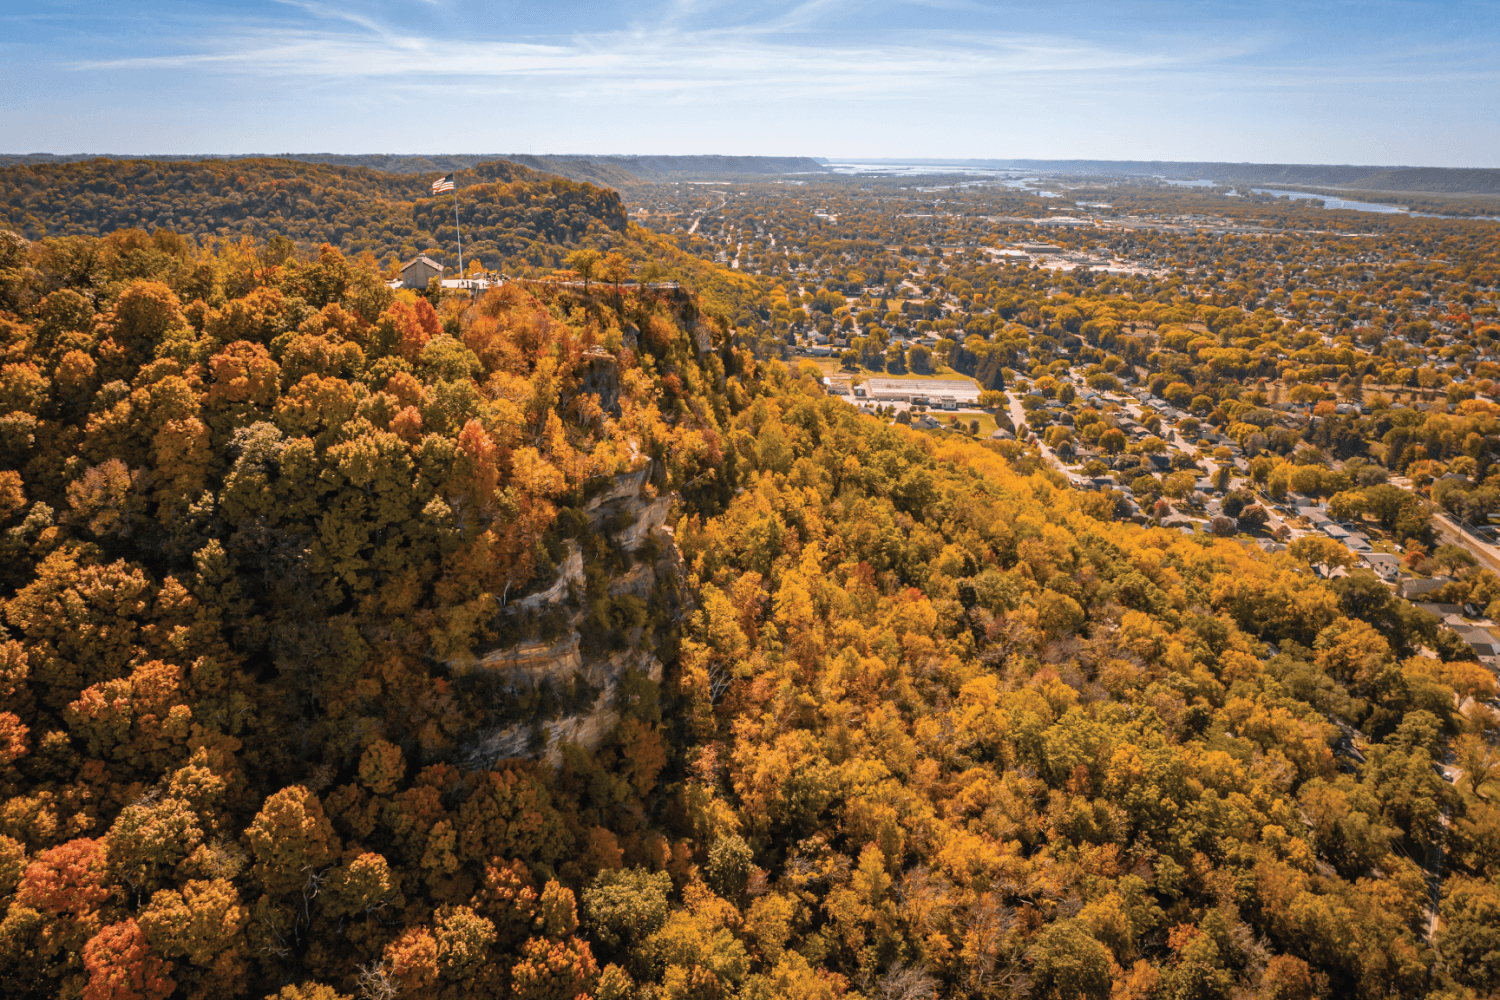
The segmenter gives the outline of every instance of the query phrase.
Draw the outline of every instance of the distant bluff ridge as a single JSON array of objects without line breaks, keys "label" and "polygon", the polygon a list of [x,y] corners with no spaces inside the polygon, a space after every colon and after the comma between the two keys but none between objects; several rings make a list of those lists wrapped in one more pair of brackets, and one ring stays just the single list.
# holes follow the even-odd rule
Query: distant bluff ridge
[{"label": "distant bluff ridge", "polygon": [[615,187],[636,183],[826,172],[827,168],[817,158],[792,156],[644,155],[423,154],[387,154],[278,153],[223,156],[209,154],[179,155],[59,154],[0,154],[0,167],[67,163],[97,159],[123,160],[198,161],[221,159],[281,159],[332,166],[364,167],[397,174],[427,174],[472,169],[483,163],[503,160],[577,181]]},{"label": "distant bluff ridge", "polygon": [[463,199],[431,195],[430,175],[391,172],[364,166],[309,163],[282,157],[196,160],[93,158],[77,161],[0,166],[0,226],[33,240],[48,236],[101,236],[123,228],[168,229],[188,235],[265,240],[275,233],[311,249],[328,242],[350,256],[369,251],[381,261],[430,251],[450,265],[441,248],[455,248],[454,213],[457,206],[465,229],[465,251],[492,267],[557,266],[564,249],[592,235],[612,246],[625,235],[629,222],[620,194],[608,186],[576,181],[505,161],[489,161],[458,171]]},{"label": "distant bluff ridge", "polygon": [[1500,194],[1500,169],[1407,166],[1306,164],[1194,161],[999,159],[868,159],[856,161],[871,164],[896,163],[983,169],[1015,169],[1050,174],[1069,174],[1097,177],[1154,177],[1209,180],[1219,183],[1314,186],[1369,191],[1459,194]]},{"label": "distant bluff ridge", "polygon": [[232,155],[0,154],[0,167],[70,163],[95,159],[179,162],[215,160],[278,159],[331,166],[363,167],[397,175],[432,174],[473,169],[481,164],[502,160],[576,181],[624,189],[634,184],[673,181],[751,179],[794,174],[828,174],[828,162],[893,163],[988,169],[1009,169],[1100,177],[1154,177],[1209,180],[1224,184],[1297,185],[1365,191],[1479,195],[1500,194],[1500,169],[1378,165],[1264,163],[1203,161],[961,158],[894,158],[775,156],[576,154],[362,154],[292,153]]}]

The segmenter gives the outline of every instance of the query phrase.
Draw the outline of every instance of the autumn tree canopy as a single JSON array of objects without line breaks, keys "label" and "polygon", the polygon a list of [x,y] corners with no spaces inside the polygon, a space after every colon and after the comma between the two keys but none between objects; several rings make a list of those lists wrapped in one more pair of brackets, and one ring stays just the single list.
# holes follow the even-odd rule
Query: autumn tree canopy
[{"label": "autumn tree canopy", "polygon": [[[826,396],[816,370],[752,357],[731,318],[685,289],[513,282],[475,298],[401,293],[332,246],[190,242],[159,231],[14,241],[0,263],[0,546],[0,989],[7,997],[558,998],[1485,996],[1497,991],[1493,674],[1366,573],[1324,583],[1329,550],[1307,543],[1282,553],[1116,520],[1112,503],[1020,463],[1017,449],[913,430]],[[1416,530],[1414,509],[1376,487],[1321,477],[1312,485],[1351,506]],[[1306,475],[1272,460],[1266,475]]]}]

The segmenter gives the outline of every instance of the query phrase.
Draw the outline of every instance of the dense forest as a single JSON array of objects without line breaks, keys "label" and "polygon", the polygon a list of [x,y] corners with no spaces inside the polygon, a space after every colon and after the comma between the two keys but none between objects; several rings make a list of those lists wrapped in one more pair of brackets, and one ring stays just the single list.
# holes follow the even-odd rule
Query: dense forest
[{"label": "dense forest", "polygon": [[[0,223],[27,237],[84,235],[97,236],[128,227],[162,228],[235,240],[246,235],[261,241],[276,234],[308,247],[327,242],[351,257],[368,252],[386,269],[423,251],[455,266],[454,195],[431,196],[431,175],[397,174],[367,167],[330,166],[270,158],[179,161],[99,159],[76,163],[15,166],[0,170]],[[494,270],[559,266],[556,248],[603,230],[624,232],[626,212],[616,192],[496,160],[458,173],[460,222],[468,258]]]},{"label": "dense forest", "polygon": [[[578,181],[622,189],[639,183],[669,180],[722,180],[727,177],[750,178],[770,175],[820,173],[826,169],[820,161],[805,157],[694,155],[647,155],[469,154],[334,154],[300,153],[270,157],[254,155],[211,157],[215,159],[238,161],[272,158],[302,163],[369,168],[390,173],[437,175],[449,172],[470,170],[500,160]],[[138,157],[101,156],[85,154],[0,154],[0,168],[22,165],[51,165],[101,159],[138,159],[168,162],[180,161],[189,158],[161,155]]]},{"label": "dense forest", "polygon": [[[1312,546],[1269,556],[1252,544],[1119,521],[1106,494],[1076,492],[1007,443],[924,435],[826,396],[816,367],[753,357],[720,299],[752,295],[754,283],[628,227],[602,192],[517,173],[487,180],[499,195],[574,192],[590,222],[531,229],[554,258],[563,232],[609,232],[640,267],[654,247],[701,289],[512,282],[477,297],[392,291],[375,266],[336,248],[93,227],[157,190],[179,220],[231,211],[202,164],[180,175],[143,163],[140,197],[106,188],[30,237],[0,232],[0,692],[0,992],[9,997],[163,1000],[168,997],[678,1000],[1487,996],[1500,989],[1500,810],[1494,803],[1495,678],[1452,633],[1362,571],[1324,581]],[[390,185],[368,210],[440,225],[408,179],[328,172],[331,219],[359,218],[333,177]]]}]

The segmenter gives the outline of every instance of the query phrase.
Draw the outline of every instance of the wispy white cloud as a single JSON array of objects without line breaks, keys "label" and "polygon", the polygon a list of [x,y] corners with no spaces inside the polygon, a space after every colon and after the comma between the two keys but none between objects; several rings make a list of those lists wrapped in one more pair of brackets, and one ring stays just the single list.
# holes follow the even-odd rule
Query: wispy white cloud
[{"label": "wispy white cloud", "polygon": [[996,98],[996,87],[1086,88],[1111,78],[1200,73],[1206,65],[1243,58],[1254,43],[1154,47],[1110,47],[1080,39],[1030,35],[919,33],[904,40],[806,44],[756,26],[702,32],[673,28],[581,34],[559,42],[451,39],[396,30],[373,20],[303,0],[278,0],[322,16],[348,22],[354,30],[268,28],[202,41],[193,51],[75,62],[74,71],[167,70],[213,71],[279,79],[369,80],[474,89],[515,86],[618,96],[641,94],[687,102],[826,96],[859,97],[917,96],[934,91],[967,94],[978,102]]},{"label": "wispy white cloud", "polygon": [[393,36],[379,20],[355,11],[350,11],[333,5],[306,0],[272,0],[277,4],[298,9],[320,18],[345,21],[367,30],[375,34],[387,37]]},{"label": "wispy white cloud", "polygon": [[[74,71],[158,70],[242,75],[273,80],[379,81],[381,87],[440,90],[457,95],[518,91],[573,97],[630,99],[632,95],[684,104],[802,99],[918,98],[931,94],[984,103],[1019,93],[1084,100],[1125,91],[1143,94],[1170,88],[1176,98],[1197,90],[1214,94],[1391,86],[1406,78],[1430,87],[1444,79],[1478,85],[1498,79],[1493,62],[1393,51],[1374,61],[1353,54],[1304,62],[1278,52],[1285,40],[1268,33],[1223,35],[1139,34],[1107,41],[1060,34],[932,31],[874,31],[858,37],[805,30],[823,17],[848,15],[857,0],[741,1],[742,22],[730,28],[694,29],[692,23],[723,22],[736,5],[726,0],[670,0],[653,26],[537,40],[454,38],[404,28],[328,0],[275,0],[306,15],[202,36],[173,53],[75,61]],[[975,8],[977,0],[894,0],[909,5]]]},{"label": "wispy white cloud", "polygon": [[1500,146],[1500,65],[1493,0],[1457,0],[1441,9],[1427,0],[1373,0],[1341,6],[1266,0],[1253,4],[1173,0],[804,0],[552,0],[545,5],[483,0],[285,0],[253,6],[185,0],[128,5],[78,0],[62,7],[33,4],[0,15],[0,148],[140,148],[143,134],[172,151],[268,147],[369,149],[401,141],[419,109],[462,102],[498,112],[421,116],[420,143],[430,148],[488,146],[663,151],[863,151],[868,154],[1033,155],[1405,162],[1492,163]]}]

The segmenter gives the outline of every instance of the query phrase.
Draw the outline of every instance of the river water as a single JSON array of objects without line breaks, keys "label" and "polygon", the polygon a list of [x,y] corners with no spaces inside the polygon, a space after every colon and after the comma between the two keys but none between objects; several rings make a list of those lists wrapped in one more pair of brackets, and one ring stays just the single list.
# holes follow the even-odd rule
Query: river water
[{"label": "river water", "polygon": [[1027,172],[1012,168],[1002,168],[947,164],[884,162],[874,163],[853,161],[827,163],[826,167],[832,173],[844,175],[866,175],[896,177],[917,177],[947,175],[1004,178],[1016,178],[1025,176]]},{"label": "river water", "polygon": [[[981,177],[1009,188],[1024,190],[1045,198],[1060,197],[1058,192],[1039,188],[1038,171],[1015,168],[989,167],[959,164],[846,161],[826,163],[826,167],[832,173],[847,176],[875,176],[892,178],[941,176],[945,175]],[[1252,188],[1255,193],[1319,202],[1325,209],[1450,219],[1478,218],[1487,221],[1500,221],[1500,218],[1451,216],[1411,211],[1403,206],[1350,200],[1332,196],[1280,189]],[[1157,177],[1158,181],[1174,186],[1193,188],[1210,188],[1219,186],[1216,181],[1206,179],[1182,180]],[[1228,196],[1239,196],[1232,189]],[[968,186],[971,181],[957,186]]]},{"label": "river water", "polygon": [[1325,209],[1335,210],[1339,209],[1372,212],[1382,214],[1410,214],[1406,208],[1393,205],[1345,200],[1340,198],[1303,192],[1274,189],[1252,188],[1252,192],[1288,198],[1294,200],[1311,200],[1320,201]]},{"label": "river water", "polygon": [[1454,219],[1476,218],[1488,221],[1500,221],[1492,217],[1473,217],[1451,216],[1411,211],[1401,206],[1348,200],[1330,196],[1297,191],[1274,189],[1252,188],[1252,192],[1288,198],[1294,200],[1312,200],[1321,202],[1323,208],[1331,210],[1348,210],[1368,212],[1380,214],[1397,214],[1419,217]]}]

